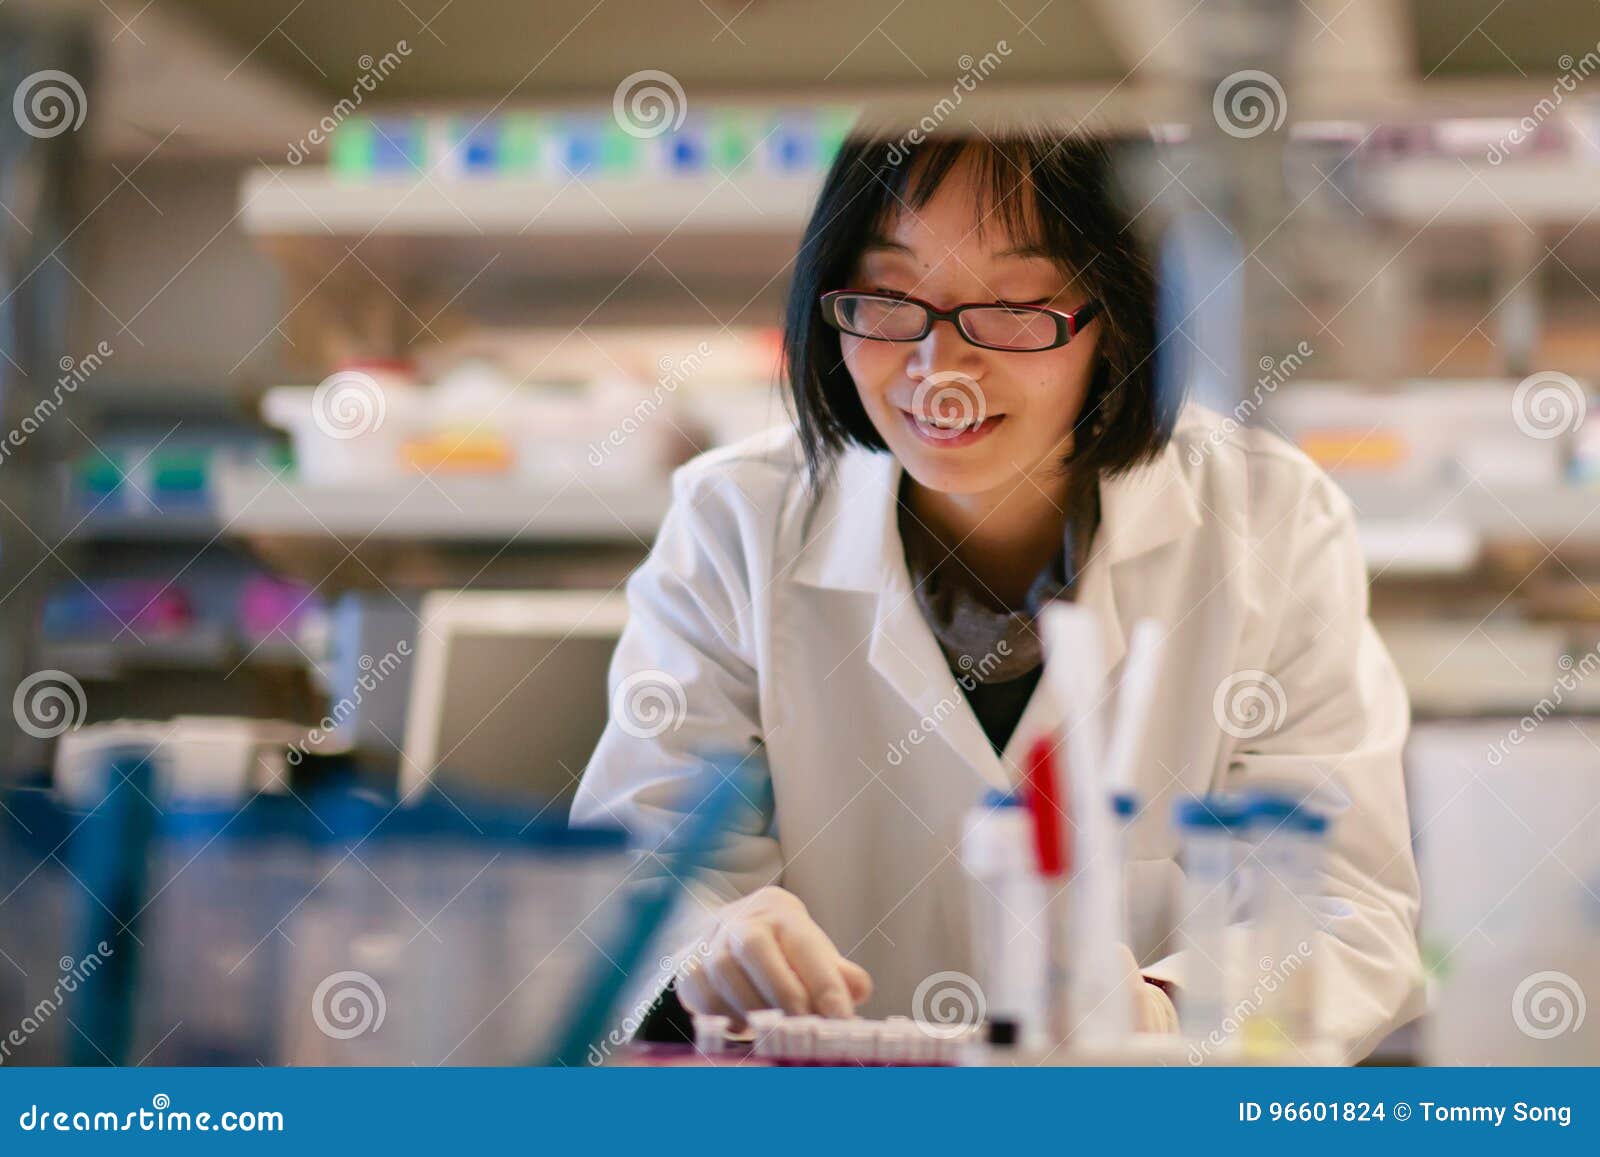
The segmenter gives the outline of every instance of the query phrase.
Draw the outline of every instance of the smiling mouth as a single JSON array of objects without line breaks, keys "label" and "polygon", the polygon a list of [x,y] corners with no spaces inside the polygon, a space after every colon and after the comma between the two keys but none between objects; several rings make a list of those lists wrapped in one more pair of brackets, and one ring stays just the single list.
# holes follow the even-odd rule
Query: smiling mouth
[{"label": "smiling mouth", "polygon": [[1005,415],[1000,414],[984,416],[939,418],[931,415],[924,416],[902,409],[902,414],[909,427],[926,443],[951,447],[965,445],[986,436],[1004,419]]}]

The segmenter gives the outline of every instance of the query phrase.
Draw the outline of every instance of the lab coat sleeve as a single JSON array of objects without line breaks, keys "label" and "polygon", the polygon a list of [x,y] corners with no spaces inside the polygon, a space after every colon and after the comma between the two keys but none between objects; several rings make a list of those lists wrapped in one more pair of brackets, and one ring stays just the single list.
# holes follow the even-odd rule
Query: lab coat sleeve
[{"label": "lab coat sleeve", "polygon": [[[759,548],[758,508],[731,475],[690,465],[673,475],[673,500],[650,554],[626,583],[628,617],[609,668],[610,715],[580,783],[572,809],[573,824],[621,826],[640,849],[654,849],[682,836],[687,807],[707,787],[700,753],[748,752],[762,739],[756,659],[756,601],[765,574],[752,552]],[[694,878],[673,880],[681,890],[673,920],[648,959],[660,962],[629,986],[641,1012],[716,927],[715,909],[777,879],[783,863],[772,829],[771,780],[764,776],[740,801],[734,824],[697,864]],[[635,885],[652,874],[648,854],[636,870]]]},{"label": "lab coat sleeve", "polygon": [[[1353,514],[1345,496],[1319,473],[1290,525],[1286,555],[1275,549],[1261,551],[1262,589],[1277,591],[1266,654],[1263,703],[1278,723],[1257,737],[1237,740],[1221,788],[1247,788],[1257,782],[1296,785],[1332,812],[1322,892],[1312,904],[1324,932],[1313,941],[1321,1032],[1353,1061],[1367,1055],[1391,1030],[1422,1012],[1422,972],[1416,932],[1420,888],[1414,860],[1402,768],[1402,751],[1409,725],[1409,705],[1402,681],[1368,616],[1367,577]],[[1182,952],[1143,971],[1182,986]]]}]

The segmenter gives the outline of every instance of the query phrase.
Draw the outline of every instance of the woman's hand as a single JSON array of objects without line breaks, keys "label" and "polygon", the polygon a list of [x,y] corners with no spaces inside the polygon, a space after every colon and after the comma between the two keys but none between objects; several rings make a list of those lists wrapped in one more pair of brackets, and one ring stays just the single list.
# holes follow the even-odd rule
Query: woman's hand
[{"label": "woman's hand", "polygon": [[1178,1032],[1178,1019],[1175,1006],[1164,988],[1148,980],[1140,973],[1136,958],[1126,945],[1118,945],[1118,953],[1123,965],[1125,981],[1124,988],[1133,1008],[1133,1027],[1136,1032],[1166,1034]]},{"label": "woman's hand", "polygon": [[706,954],[692,956],[677,979],[678,998],[691,1013],[729,1016],[742,1025],[747,1012],[776,1007],[790,1015],[814,1014],[837,1018],[852,1017],[856,1005],[870,997],[872,982],[864,968],[844,958],[795,895],[771,885],[723,907],[719,915],[719,925]]}]

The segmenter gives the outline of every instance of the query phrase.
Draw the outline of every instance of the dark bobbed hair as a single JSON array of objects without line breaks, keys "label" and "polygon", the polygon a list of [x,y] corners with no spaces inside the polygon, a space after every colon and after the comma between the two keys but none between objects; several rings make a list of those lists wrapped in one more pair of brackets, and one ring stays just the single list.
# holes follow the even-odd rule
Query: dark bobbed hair
[{"label": "dark bobbed hair", "polygon": [[825,479],[839,452],[848,444],[887,450],[865,410],[842,357],[839,333],[824,322],[817,298],[826,291],[850,287],[862,254],[903,205],[914,211],[925,206],[959,163],[971,162],[977,188],[977,212],[1019,244],[1037,245],[1057,262],[1064,274],[1102,305],[1096,367],[1075,430],[1074,449],[1063,464],[1073,476],[1074,492],[1156,456],[1167,442],[1182,398],[1156,396],[1156,289],[1152,266],[1118,197],[1107,146],[1094,138],[1025,126],[992,135],[951,135],[909,144],[880,133],[855,133],[845,141],[824,181],[798,255],[786,309],[783,354],[785,375],[813,486]]}]

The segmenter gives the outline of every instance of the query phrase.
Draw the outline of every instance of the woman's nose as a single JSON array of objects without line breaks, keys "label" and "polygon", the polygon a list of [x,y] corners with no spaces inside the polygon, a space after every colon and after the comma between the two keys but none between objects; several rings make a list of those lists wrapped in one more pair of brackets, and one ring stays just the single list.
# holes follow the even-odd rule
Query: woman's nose
[{"label": "woman's nose", "polygon": [[921,379],[938,372],[957,371],[974,376],[982,363],[982,351],[965,340],[952,321],[941,320],[934,323],[925,337],[911,346],[906,369],[910,377]]}]

